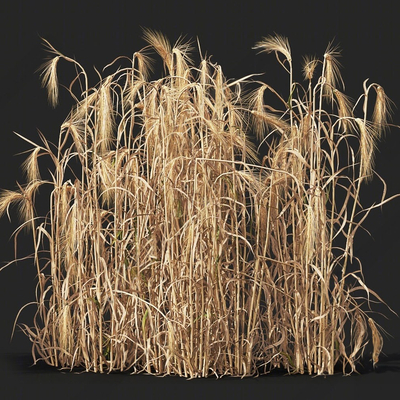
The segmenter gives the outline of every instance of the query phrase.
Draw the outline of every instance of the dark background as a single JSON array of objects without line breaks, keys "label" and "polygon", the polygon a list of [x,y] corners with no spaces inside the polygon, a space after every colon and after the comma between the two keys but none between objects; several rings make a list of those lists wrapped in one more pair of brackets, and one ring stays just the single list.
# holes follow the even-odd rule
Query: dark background
[{"label": "dark background", "polygon": [[[322,57],[329,42],[333,40],[342,48],[343,77],[346,84],[346,94],[356,99],[361,94],[364,79],[379,83],[394,102],[400,106],[399,56],[400,28],[394,1],[254,1],[107,1],[5,1],[0,3],[0,102],[0,189],[14,189],[17,182],[25,182],[20,167],[26,156],[17,154],[30,148],[13,133],[13,130],[36,142],[38,128],[51,141],[57,141],[58,131],[72,104],[66,94],[61,94],[61,105],[55,109],[50,108],[37,71],[46,56],[40,37],[45,38],[62,53],[79,61],[89,73],[91,86],[97,83],[92,67],[102,68],[119,55],[129,56],[146,45],[142,38],[142,27],[160,30],[174,43],[182,34],[191,39],[199,38],[203,54],[212,55],[212,61],[220,64],[227,78],[238,78],[253,73],[265,73],[260,79],[281,91],[287,91],[286,76],[272,55],[257,55],[252,48],[261,38],[275,32],[288,37],[291,45],[296,79],[300,81],[302,56],[310,53]],[[367,364],[361,376],[316,378],[305,376],[287,377],[275,374],[257,379],[207,379],[187,381],[182,378],[120,375],[66,374],[42,365],[31,367],[30,341],[18,330],[10,343],[10,337],[15,317],[22,306],[35,299],[35,270],[30,259],[9,266],[0,273],[0,381],[9,398],[24,398],[35,392],[43,398],[80,397],[82,388],[91,394],[146,395],[149,399],[164,395],[202,397],[224,393],[226,398],[248,398],[257,394],[308,395],[324,393],[324,398],[336,398],[345,390],[347,394],[364,398],[398,388],[400,344],[400,319],[383,307],[374,308],[387,314],[388,319],[377,316],[378,323],[392,335],[385,338],[382,361],[374,373]],[[396,311],[400,313],[399,281],[400,275],[400,231],[400,197],[373,212],[364,225],[371,235],[361,232],[355,240],[355,255],[362,260],[366,284],[380,295]],[[376,171],[386,180],[388,196],[400,192],[400,129],[394,128],[380,143],[376,161]],[[5,217],[0,220],[0,268],[14,258],[14,243],[10,238],[18,223],[16,212],[11,212],[11,222]],[[380,200],[381,183],[376,179],[363,190],[362,199],[364,206]],[[21,235],[18,241],[18,257],[27,256],[32,250],[29,237]],[[74,73],[70,64],[59,63],[60,81],[67,85]],[[36,306],[29,306],[20,313],[19,322],[30,324]],[[400,111],[394,107],[393,124],[400,124]],[[47,204],[45,199],[39,207],[46,211]]]}]

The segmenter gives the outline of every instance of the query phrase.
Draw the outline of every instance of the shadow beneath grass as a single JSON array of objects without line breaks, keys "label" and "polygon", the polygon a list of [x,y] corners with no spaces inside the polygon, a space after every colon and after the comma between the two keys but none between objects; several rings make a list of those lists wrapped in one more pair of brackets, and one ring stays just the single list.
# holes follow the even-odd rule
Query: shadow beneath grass
[{"label": "shadow beneath grass", "polygon": [[[35,365],[31,354],[25,353],[9,353],[5,354],[1,354],[2,361],[1,365],[3,370],[5,369],[10,372],[14,372],[22,374],[39,374],[43,373],[47,374],[74,373],[80,373],[86,371],[82,368],[75,368],[71,371],[70,369],[63,369],[46,364],[43,360],[39,360]],[[400,372],[400,354],[394,353],[395,354],[381,355],[378,363],[374,368],[370,359],[364,359],[357,367],[357,371],[360,375],[364,375],[374,373],[380,374],[388,372]],[[274,369],[266,374],[259,370],[260,376],[284,377],[288,375],[287,371],[283,369]],[[112,375],[116,374],[121,375],[130,375],[132,371],[116,372],[111,373]],[[335,374],[342,374],[343,371],[340,365],[337,365],[335,369]],[[216,378],[214,376],[210,376],[211,380]]]},{"label": "shadow beneath grass", "polygon": [[373,367],[371,360],[366,359],[362,361],[358,372],[361,374],[378,373],[378,374],[388,372],[400,372],[400,354],[394,353],[395,354],[384,355],[380,355],[379,362]]},{"label": "shadow beneath grass", "polygon": [[6,369],[8,372],[27,373],[25,374],[34,373],[43,373],[41,372],[50,373],[59,373],[58,369],[47,364],[43,361],[38,361],[35,365],[34,363],[32,355],[27,353],[9,353],[1,355],[2,361],[2,370]]}]

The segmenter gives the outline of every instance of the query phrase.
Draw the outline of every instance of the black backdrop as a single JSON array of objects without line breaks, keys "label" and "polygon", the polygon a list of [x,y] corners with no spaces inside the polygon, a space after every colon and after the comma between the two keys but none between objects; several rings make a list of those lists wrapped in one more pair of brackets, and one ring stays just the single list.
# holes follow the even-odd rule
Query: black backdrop
[{"label": "black backdrop", "polygon": [[[95,65],[99,70],[119,55],[130,56],[145,45],[142,36],[142,27],[160,30],[174,43],[181,34],[193,39],[199,38],[203,53],[212,55],[212,61],[220,63],[227,78],[238,78],[253,73],[264,72],[263,80],[278,89],[285,90],[285,73],[279,68],[273,55],[258,55],[250,48],[262,37],[276,32],[289,38],[298,80],[303,55],[314,54],[322,56],[329,42],[333,40],[342,48],[343,77],[346,83],[346,93],[356,99],[361,93],[364,79],[381,84],[390,98],[400,106],[399,57],[400,29],[393,1],[327,1],[323,0],[294,2],[278,0],[250,1],[129,1],[107,1],[38,0],[34,1],[15,0],[0,2],[0,80],[0,141],[0,188],[11,189],[24,180],[20,168],[25,155],[17,155],[30,147],[13,133],[13,130],[35,141],[38,128],[51,141],[56,141],[59,127],[68,113],[71,103],[66,95],[61,95],[61,105],[54,110],[49,107],[36,70],[46,57],[40,37],[45,38],[64,54],[76,58],[89,72]],[[88,383],[93,391],[138,394],[137,390],[145,390],[151,397],[168,390],[202,396],[224,390],[227,397],[244,396],[275,389],[285,393],[327,384],[325,380],[305,377],[266,377],[259,380],[198,380],[192,384],[180,378],[118,377],[69,376],[44,368],[30,368],[30,341],[18,331],[10,344],[10,337],[15,316],[23,305],[35,299],[35,272],[30,259],[5,268],[0,274],[0,347],[3,387],[14,393],[6,398],[25,398],[24,394],[39,387],[70,385],[77,389]],[[355,239],[355,253],[362,261],[367,285],[381,295],[394,310],[400,313],[399,279],[400,275],[399,246],[400,198],[372,212],[364,225],[371,234],[362,233]],[[328,387],[346,388],[349,394],[364,387],[367,393],[395,382],[399,375],[398,360],[400,352],[400,319],[384,309],[389,319],[378,317],[378,321],[393,337],[386,337],[383,360],[377,372],[355,377],[332,381]],[[400,192],[399,129],[393,128],[380,144],[375,169],[386,181],[389,196]],[[0,220],[0,267],[14,258],[14,244],[10,236],[19,223],[14,212],[10,223],[6,217]],[[363,190],[364,206],[378,201],[382,184],[376,179]],[[18,243],[18,256],[28,255],[32,251],[28,236],[20,236]],[[73,69],[65,63],[60,66],[60,81],[68,84]],[[19,321],[29,323],[35,308],[31,306],[22,311]],[[394,108],[393,124],[400,124],[400,111]],[[94,71],[90,73],[92,84],[96,84]]]}]

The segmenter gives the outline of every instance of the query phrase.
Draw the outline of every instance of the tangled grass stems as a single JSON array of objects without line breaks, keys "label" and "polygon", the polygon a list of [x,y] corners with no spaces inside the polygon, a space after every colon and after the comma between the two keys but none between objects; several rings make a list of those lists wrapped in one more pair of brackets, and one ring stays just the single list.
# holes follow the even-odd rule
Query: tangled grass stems
[{"label": "tangled grass stems", "polygon": [[[90,89],[84,68],[46,43],[55,57],[43,65],[42,78],[52,105],[57,104],[58,85],[57,66],[64,60],[75,64],[79,73],[69,90],[76,104],[62,125],[55,153],[41,134],[42,145],[26,140],[35,146],[23,166],[29,183],[17,191],[3,190],[0,202],[0,214],[8,213],[11,204],[16,203],[26,224],[31,226],[38,274],[37,309],[33,326],[20,325],[33,343],[33,355],[53,366],[72,369],[77,367],[96,372],[128,371],[196,377],[232,375],[245,376],[268,372],[274,368],[285,368],[289,373],[332,374],[340,363],[344,373],[353,372],[372,335],[373,363],[378,362],[383,343],[377,324],[361,306],[360,292],[369,303],[371,295],[383,301],[363,283],[361,268],[354,272],[353,238],[368,212],[392,199],[383,197],[379,204],[363,209],[359,200],[361,184],[373,176],[373,155],[377,140],[388,125],[389,100],[380,86],[364,84],[364,93],[355,104],[336,86],[341,83],[337,49],[330,44],[322,60],[304,58],[304,86],[294,80],[289,42],[282,36],[267,37],[255,45],[261,52],[274,53],[290,79],[287,97],[278,95],[270,86],[247,77],[228,83],[220,67],[203,58],[196,68],[189,56],[190,44],[181,40],[173,47],[161,33],[145,30],[145,39],[163,60],[166,74],[158,80],[149,80],[151,66],[147,47],[134,54],[128,65],[99,80],[98,85]],[[43,184],[51,184],[50,211],[41,224],[36,222],[34,207],[36,190]],[[49,156],[53,166],[50,182],[41,179],[39,161],[41,156]],[[282,104],[281,112],[264,103],[266,90],[276,95]],[[262,159],[250,137],[252,128],[267,150]],[[371,88],[377,95],[371,120],[367,114]],[[244,85],[257,84],[257,88],[244,95]],[[363,102],[361,117],[355,117],[357,103]],[[40,257],[41,251],[48,251],[47,262]],[[73,93],[78,81],[83,93]],[[351,147],[355,137],[359,148]]]}]

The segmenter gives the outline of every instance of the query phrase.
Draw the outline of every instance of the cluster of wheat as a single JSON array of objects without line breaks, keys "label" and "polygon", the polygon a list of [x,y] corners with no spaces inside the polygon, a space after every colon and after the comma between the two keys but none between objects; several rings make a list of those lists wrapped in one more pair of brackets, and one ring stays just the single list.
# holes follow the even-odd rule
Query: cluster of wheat
[{"label": "cluster of wheat", "polygon": [[[293,80],[291,54],[287,40],[279,35],[265,38],[255,46],[262,51],[273,52],[290,77],[287,101],[270,87],[249,77],[228,82],[220,67],[203,58],[197,69],[189,57],[190,45],[179,40],[173,47],[162,34],[148,30],[144,33],[149,46],[134,54],[127,67],[120,67],[90,89],[86,72],[78,62],[61,54],[46,42],[54,57],[43,66],[42,78],[54,106],[58,97],[57,64],[62,60],[75,64],[78,75],[68,88],[76,103],[60,129],[58,145],[53,148],[42,135],[40,145],[27,139],[34,147],[23,166],[29,182],[16,191],[2,190],[0,212],[6,213],[12,203],[17,203],[25,221],[20,228],[31,226],[38,278],[37,309],[33,326],[20,325],[33,343],[33,356],[61,368],[81,367],[94,372],[129,371],[197,377],[231,375],[244,377],[282,367],[291,373],[332,374],[336,365],[342,365],[343,373],[354,371],[370,337],[373,342],[373,363],[377,362],[382,346],[382,336],[367,311],[361,309],[360,290],[366,299],[375,294],[366,287],[352,251],[354,235],[371,208],[363,209],[359,203],[360,185],[372,176],[374,144],[387,126],[389,101],[380,85],[364,83],[364,92],[354,107],[341,90],[337,49],[329,46],[322,60],[307,57],[304,61],[305,87]],[[43,184],[51,185],[49,214],[40,220],[34,212],[36,190]],[[156,50],[165,65],[165,78],[150,80],[151,62],[147,54],[150,47]],[[38,158],[47,155],[53,164],[50,181],[41,178]],[[280,111],[264,103],[267,92],[276,95],[282,106]],[[259,142],[267,149],[261,157],[248,133],[256,131]],[[367,118],[371,97],[375,100],[372,116]],[[361,119],[353,114],[360,103]],[[244,91],[250,81],[258,87]]]}]

